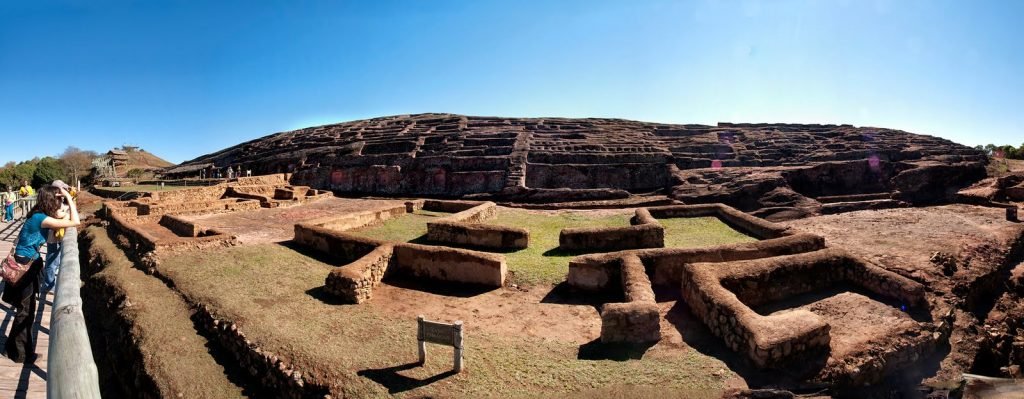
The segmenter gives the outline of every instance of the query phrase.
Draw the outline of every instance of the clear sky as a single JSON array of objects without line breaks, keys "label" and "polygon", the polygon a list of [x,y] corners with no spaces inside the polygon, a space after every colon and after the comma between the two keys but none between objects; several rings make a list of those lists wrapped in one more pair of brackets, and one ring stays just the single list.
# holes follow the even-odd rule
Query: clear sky
[{"label": "clear sky", "polygon": [[0,162],[57,154],[69,145],[100,151],[125,144],[136,145],[176,163],[270,133],[313,125],[394,114],[429,112],[515,116],[616,117],[649,121],[712,124],[719,121],[844,123],[888,127],[941,136],[965,144],[1024,144],[1024,1],[596,1],[280,1],[5,1],[0,9]]}]

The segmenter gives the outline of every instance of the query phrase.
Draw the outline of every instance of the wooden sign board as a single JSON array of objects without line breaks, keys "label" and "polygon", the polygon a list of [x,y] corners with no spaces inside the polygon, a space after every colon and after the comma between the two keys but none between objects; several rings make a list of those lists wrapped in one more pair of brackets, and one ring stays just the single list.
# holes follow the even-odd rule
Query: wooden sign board
[{"label": "wooden sign board", "polygon": [[426,348],[427,342],[454,347],[454,372],[461,372],[463,363],[463,355],[462,357],[463,346],[462,321],[457,321],[451,324],[432,321],[428,321],[421,315],[417,317],[418,323],[418,332],[417,336],[419,349],[419,360],[420,364],[425,364]]}]

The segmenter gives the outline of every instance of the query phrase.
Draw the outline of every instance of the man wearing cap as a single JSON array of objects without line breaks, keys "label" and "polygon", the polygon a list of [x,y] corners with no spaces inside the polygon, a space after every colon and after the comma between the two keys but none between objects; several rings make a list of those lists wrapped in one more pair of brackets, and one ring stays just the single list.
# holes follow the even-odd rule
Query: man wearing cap
[{"label": "man wearing cap", "polygon": [[[46,256],[44,266],[41,271],[42,275],[40,289],[40,297],[45,297],[46,293],[55,287],[57,274],[61,260],[61,244],[65,231],[64,227],[59,229],[51,229],[47,237],[47,242]],[[62,205],[58,213],[59,218],[69,219],[70,218],[68,201],[72,201],[75,199],[61,196]],[[71,187],[61,180],[55,180],[51,185],[55,187],[70,191]]]}]

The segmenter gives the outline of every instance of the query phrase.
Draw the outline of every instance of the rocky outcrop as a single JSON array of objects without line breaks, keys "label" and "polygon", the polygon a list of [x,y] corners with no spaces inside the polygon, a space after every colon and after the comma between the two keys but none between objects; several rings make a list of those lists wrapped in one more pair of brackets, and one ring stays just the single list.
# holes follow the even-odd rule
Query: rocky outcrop
[{"label": "rocky outcrop", "polygon": [[421,114],[384,117],[315,127],[274,134],[188,161],[178,170],[187,171],[189,165],[240,166],[257,174],[292,172],[291,184],[357,194],[453,197],[471,196],[520,202],[560,202],[620,198],[628,193],[670,192],[679,201],[698,203],[722,202],[746,210],[766,209],[784,219],[818,212],[816,197],[890,192],[896,200],[923,204],[949,200],[958,190],[983,177],[986,158],[983,152],[939,138],[890,129],[836,125],[758,124],[678,125],[611,119],[528,118],[478,117],[447,114]]}]

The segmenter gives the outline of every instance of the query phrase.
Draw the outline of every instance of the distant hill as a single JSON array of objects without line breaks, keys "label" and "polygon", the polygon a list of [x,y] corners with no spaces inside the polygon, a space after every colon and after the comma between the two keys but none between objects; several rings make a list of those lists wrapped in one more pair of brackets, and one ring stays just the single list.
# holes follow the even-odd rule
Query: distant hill
[{"label": "distant hill", "polygon": [[109,156],[114,153],[116,157],[124,160],[126,166],[126,170],[136,169],[149,170],[166,168],[174,165],[174,164],[140,148],[129,146],[124,146],[120,148],[114,148],[104,155]]},{"label": "distant hill", "polygon": [[96,158],[93,162],[95,178],[119,178],[126,177],[137,178],[146,176],[150,177],[159,170],[174,166],[174,164],[163,159],[138,147],[125,146],[120,148],[114,148]]},{"label": "distant hill", "polygon": [[128,164],[130,169],[136,168],[143,169],[161,169],[176,165],[142,149],[139,150],[127,152],[129,159]]}]

